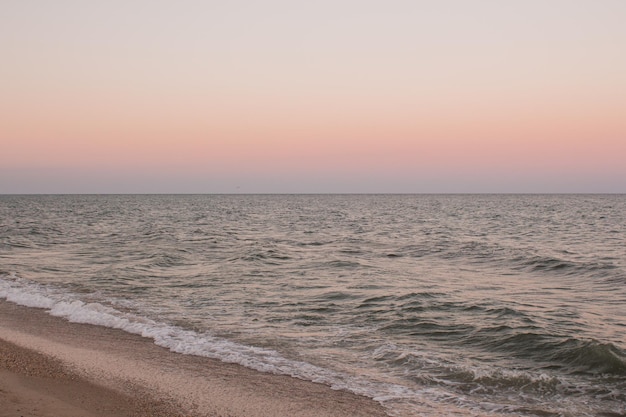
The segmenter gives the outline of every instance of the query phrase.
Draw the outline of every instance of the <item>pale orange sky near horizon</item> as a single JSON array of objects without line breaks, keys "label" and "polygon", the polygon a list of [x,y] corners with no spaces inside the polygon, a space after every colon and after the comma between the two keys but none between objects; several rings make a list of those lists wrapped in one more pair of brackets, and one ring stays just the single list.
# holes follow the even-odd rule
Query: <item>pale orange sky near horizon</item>
[{"label": "pale orange sky near horizon", "polygon": [[626,192],[626,15],[626,2],[569,0],[511,2],[491,1],[321,1],[317,2],[245,1],[223,4],[195,1],[61,2],[5,1],[0,4],[0,193],[138,192]]}]

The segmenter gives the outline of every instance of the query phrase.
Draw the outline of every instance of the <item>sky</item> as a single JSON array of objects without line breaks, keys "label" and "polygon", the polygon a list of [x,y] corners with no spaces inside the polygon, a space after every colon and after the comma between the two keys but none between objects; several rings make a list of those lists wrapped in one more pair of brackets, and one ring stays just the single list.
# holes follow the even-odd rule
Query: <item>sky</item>
[{"label": "sky", "polygon": [[626,193],[626,0],[431,0],[201,1],[125,0],[97,1],[0,0],[0,193],[574,193]]}]

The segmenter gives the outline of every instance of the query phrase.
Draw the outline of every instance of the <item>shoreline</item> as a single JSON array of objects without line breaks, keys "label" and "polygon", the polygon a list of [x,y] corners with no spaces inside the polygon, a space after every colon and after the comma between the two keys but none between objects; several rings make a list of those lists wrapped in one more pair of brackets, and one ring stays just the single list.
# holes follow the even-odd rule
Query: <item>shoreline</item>
[{"label": "shoreline", "polygon": [[47,314],[45,310],[25,307],[0,299],[0,404],[8,404],[1,409],[13,410],[0,416],[33,416],[50,417],[58,415],[75,416],[155,416],[162,417],[181,416],[268,417],[291,416],[309,417],[338,416],[387,417],[384,408],[374,400],[344,391],[333,390],[328,386],[287,376],[269,374],[212,359],[175,353],[154,344],[151,339],[104,327],[73,323]]}]

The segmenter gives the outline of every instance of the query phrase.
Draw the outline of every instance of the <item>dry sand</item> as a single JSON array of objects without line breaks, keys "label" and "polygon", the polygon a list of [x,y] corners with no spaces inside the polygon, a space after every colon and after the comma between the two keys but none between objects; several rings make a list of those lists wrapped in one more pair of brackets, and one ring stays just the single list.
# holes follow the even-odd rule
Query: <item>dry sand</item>
[{"label": "dry sand", "polygon": [[228,364],[209,359],[172,353],[153,344],[151,340],[120,331],[96,326],[76,324],[48,315],[42,310],[23,307],[0,300],[0,417],[27,416],[57,417],[126,416],[166,416],[291,417],[358,416],[385,417],[384,409],[373,400],[346,392],[333,390],[326,386],[290,377],[262,373],[233,364]]},{"label": "dry sand", "polygon": [[60,416],[73,417],[85,417],[108,416],[112,417],[133,416],[172,416],[181,414],[177,407],[154,399],[147,395],[124,395],[117,391],[94,384],[69,371],[60,361],[4,341],[0,339],[0,417],[12,417],[16,416],[31,417],[37,416],[44,417]]}]

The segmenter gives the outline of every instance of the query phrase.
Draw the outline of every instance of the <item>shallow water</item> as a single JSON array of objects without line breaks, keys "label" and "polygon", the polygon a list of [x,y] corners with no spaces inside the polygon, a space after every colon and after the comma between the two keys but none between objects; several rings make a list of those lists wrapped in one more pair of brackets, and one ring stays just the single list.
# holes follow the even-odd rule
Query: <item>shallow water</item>
[{"label": "shallow water", "polygon": [[626,195],[282,195],[140,196],[0,196],[0,297],[25,305],[50,309],[50,314],[142,334],[177,352],[218,358],[267,372],[284,373],[346,389],[375,398],[396,415],[625,415],[626,407]]}]

